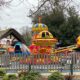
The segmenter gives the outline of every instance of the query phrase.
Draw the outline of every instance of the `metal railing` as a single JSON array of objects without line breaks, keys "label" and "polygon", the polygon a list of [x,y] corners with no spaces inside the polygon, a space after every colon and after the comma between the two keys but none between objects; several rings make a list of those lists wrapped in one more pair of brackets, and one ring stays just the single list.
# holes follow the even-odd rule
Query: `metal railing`
[{"label": "metal railing", "polygon": [[3,54],[0,55],[0,68],[6,68],[7,71],[11,71],[13,70],[17,71],[22,70],[30,70],[30,69],[35,71],[42,72],[51,72],[57,70],[57,71],[66,72],[71,72],[71,74],[74,74],[72,73],[76,71],[79,72],[80,68],[80,53],[78,52],[73,52],[71,53],[70,53],[66,55],[65,53],[53,54],[44,54],[32,55],[28,56],[24,54],[16,54],[12,53],[8,54],[7,53]]}]

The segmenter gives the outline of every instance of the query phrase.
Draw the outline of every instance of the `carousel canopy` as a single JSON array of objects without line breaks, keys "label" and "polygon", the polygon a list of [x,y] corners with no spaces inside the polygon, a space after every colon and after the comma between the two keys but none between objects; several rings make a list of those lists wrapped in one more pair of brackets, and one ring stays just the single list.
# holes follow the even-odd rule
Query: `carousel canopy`
[{"label": "carousel canopy", "polygon": [[48,31],[44,31],[40,32],[37,36],[34,36],[33,40],[32,40],[34,44],[41,46],[51,46],[57,43],[57,39],[53,37],[53,35]]},{"label": "carousel canopy", "polygon": [[48,29],[47,25],[40,23],[36,23],[38,24],[33,25],[32,30],[34,32],[40,32],[45,30],[48,31]]}]

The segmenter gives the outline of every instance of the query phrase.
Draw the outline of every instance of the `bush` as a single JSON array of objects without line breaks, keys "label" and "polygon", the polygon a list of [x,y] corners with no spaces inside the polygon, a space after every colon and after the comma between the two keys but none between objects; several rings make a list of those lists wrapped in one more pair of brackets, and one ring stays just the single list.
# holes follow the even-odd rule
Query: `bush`
[{"label": "bush", "polygon": [[19,80],[41,80],[41,75],[37,72],[29,71],[31,72],[23,72],[19,73]]},{"label": "bush", "polygon": [[22,71],[18,73],[18,76],[19,80],[26,80],[26,75],[29,73],[25,71]]},{"label": "bush", "polygon": [[28,75],[25,77],[29,80],[30,77],[30,80],[39,80],[41,77],[41,75],[37,72],[30,71]]},{"label": "bush", "polygon": [[0,76],[2,76],[2,78],[5,74],[6,73],[4,68],[0,68]]},{"label": "bush", "polygon": [[63,75],[59,72],[53,72],[48,78],[48,80],[64,80],[64,79]]},{"label": "bush", "polygon": [[3,78],[3,80],[17,80],[17,78],[15,74],[8,74],[10,75],[5,75]]},{"label": "bush", "polygon": [[18,73],[18,77],[25,76],[29,73],[25,71],[20,72]]}]

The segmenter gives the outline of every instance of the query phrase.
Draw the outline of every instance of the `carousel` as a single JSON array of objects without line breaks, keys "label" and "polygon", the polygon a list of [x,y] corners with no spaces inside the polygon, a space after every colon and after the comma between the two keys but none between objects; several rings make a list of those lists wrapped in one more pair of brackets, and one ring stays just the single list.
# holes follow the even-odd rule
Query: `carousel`
[{"label": "carousel", "polygon": [[[50,57],[50,53],[51,55],[53,51],[53,46],[55,46],[55,44],[59,41],[54,37],[53,36],[48,30],[48,26],[42,23],[41,22],[41,17],[39,17],[39,23],[33,25],[32,30],[33,35],[32,33],[33,37],[32,35],[32,43],[29,47],[31,54],[32,55],[34,55],[34,59],[29,59],[31,58],[28,59],[27,57],[26,61],[21,62],[24,63],[22,62],[26,63],[30,63],[29,62],[31,63],[38,64],[45,64],[49,63],[47,64],[52,63],[52,61]],[[47,58],[44,58],[44,54],[45,56]]]},{"label": "carousel", "polygon": [[58,40],[54,37],[53,36],[48,30],[48,26],[42,23],[41,22],[41,17],[39,17],[39,23],[33,25],[32,29],[33,35],[32,39],[32,43],[29,47],[31,51],[32,54],[35,54],[36,51],[36,54],[45,54],[43,53],[47,54],[51,54],[52,49],[55,44],[56,44]]}]

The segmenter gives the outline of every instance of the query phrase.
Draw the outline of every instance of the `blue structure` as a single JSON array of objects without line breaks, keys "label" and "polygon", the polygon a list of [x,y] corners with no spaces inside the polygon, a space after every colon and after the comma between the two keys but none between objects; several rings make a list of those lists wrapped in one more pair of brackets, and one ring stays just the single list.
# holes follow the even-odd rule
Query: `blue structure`
[{"label": "blue structure", "polygon": [[26,45],[20,42],[16,42],[14,46],[15,50],[15,54],[24,55],[30,55],[30,52]]}]

